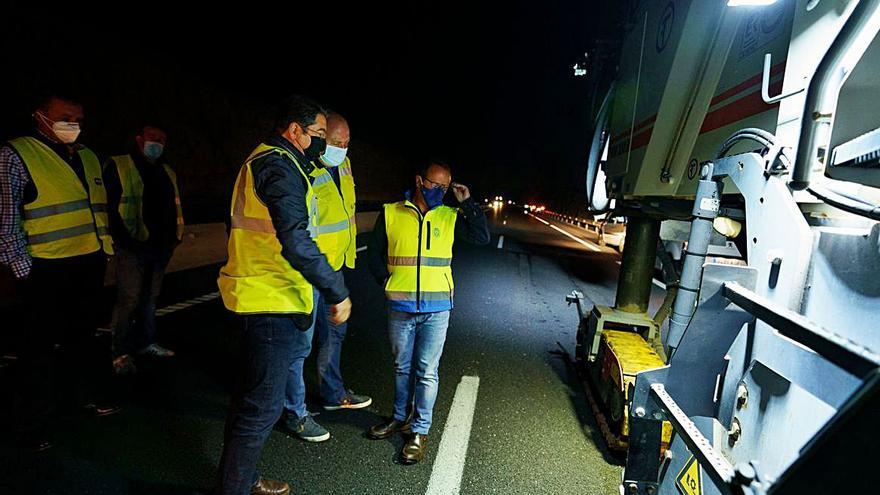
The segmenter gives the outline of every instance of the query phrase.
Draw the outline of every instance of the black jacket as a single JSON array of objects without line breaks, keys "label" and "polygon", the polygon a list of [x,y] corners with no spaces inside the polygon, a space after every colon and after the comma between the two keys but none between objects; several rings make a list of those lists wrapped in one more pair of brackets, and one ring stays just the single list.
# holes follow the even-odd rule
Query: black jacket
[{"label": "black jacket", "polygon": [[177,224],[177,216],[174,185],[165,170],[161,162],[149,163],[139,150],[134,150],[129,153],[144,184],[143,195],[143,219],[149,233],[147,241],[141,243],[132,238],[125,226],[118,211],[118,207],[122,191],[117,165],[112,158],[107,161],[103,175],[107,194],[110,231],[116,245],[129,249],[150,248],[161,251],[172,250],[179,242],[176,236]]},{"label": "black jacket", "polygon": [[[267,206],[278,239],[282,247],[281,255],[314,286],[322,295],[326,304],[337,304],[349,296],[341,271],[334,271],[308,232],[309,218],[304,199],[307,188],[306,179],[288,159],[275,152],[255,160],[251,166],[257,196]],[[279,136],[274,136],[265,142],[273,146],[280,147],[291,153],[299,162],[307,176],[314,167],[305,156],[285,139]]]}]

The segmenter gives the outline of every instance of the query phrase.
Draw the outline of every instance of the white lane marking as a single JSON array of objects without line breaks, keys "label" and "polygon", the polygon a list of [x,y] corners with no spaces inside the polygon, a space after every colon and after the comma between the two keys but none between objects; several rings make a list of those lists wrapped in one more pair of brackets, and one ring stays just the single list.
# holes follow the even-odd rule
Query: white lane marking
[{"label": "white lane marking", "polygon": [[598,247],[595,246],[590,243],[579,238],[569,233],[554,225],[550,225],[550,227],[559,232],[563,234],[590,249],[596,252],[601,252],[602,250]]},{"label": "white lane marking", "polygon": [[504,235],[500,235],[499,238],[497,246],[497,249],[503,249],[504,237]]},{"label": "white lane marking", "polygon": [[530,213],[529,215],[546,225],[550,225],[550,223],[546,221],[541,218],[534,215]]},{"label": "white lane marking", "polygon": [[529,215],[555,230],[570,238],[575,241],[596,252],[602,252],[601,248],[598,247],[589,242],[579,238],[540,218],[530,213]]},{"label": "white lane marking", "polygon": [[169,314],[206,302],[220,298],[220,292],[214,292],[202,296],[190,299],[186,301],[161,308],[156,311],[156,315],[157,317]]},{"label": "white lane marking", "polygon": [[356,248],[356,252],[361,252],[367,250],[368,246],[364,246]]},{"label": "white lane marking", "polygon": [[426,495],[456,495],[460,493],[462,476],[468,447],[476,401],[479,384],[479,376],[463,376],[456,389],[450,412],[445,425],[437,455],[432,468]]}]

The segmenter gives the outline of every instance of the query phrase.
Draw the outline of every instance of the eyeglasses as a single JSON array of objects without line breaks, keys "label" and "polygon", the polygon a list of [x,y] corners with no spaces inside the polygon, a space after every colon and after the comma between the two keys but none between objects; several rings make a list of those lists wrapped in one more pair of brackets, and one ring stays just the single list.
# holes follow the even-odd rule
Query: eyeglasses
[{"label": "eyeglasses", "polygon": [[305,131],[307,135],[317,137],[324,139],[326,138],[326,131],[322,131],[311,129],[307,127],[303,129]]},{"label": "eyeglasses", "polygon": [[432,181],[426,177],[422,177],[423,181],[432,184],[431,189],[433,189],[439,187],[445,192],[443,193],[447,192],[450,186],[449,184],[444,184],[437,182]]}]

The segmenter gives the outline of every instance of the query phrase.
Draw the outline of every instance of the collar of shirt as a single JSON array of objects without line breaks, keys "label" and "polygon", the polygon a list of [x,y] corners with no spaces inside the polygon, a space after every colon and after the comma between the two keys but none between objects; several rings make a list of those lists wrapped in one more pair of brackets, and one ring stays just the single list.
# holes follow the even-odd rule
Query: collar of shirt
[{"label": "collar of shirt", "polygon": [[279,135],[275,135],[267,140],[267,144],[282,148],[292,154],[296,159],[305,174],[307,175],[311,174],[315,167],[305,156],[302,152],[301,152],[286,139]]}]

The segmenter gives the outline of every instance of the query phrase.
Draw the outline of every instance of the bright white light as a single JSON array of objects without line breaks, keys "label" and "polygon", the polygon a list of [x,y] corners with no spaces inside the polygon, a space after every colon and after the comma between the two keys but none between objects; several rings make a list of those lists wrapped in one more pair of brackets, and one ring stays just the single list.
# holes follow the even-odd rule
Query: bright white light
[{"label": "bright white light", "polygon": [[746,6],[765,6],[775,4],[778,0],[728,0],[727,5],[731,7]]}]

